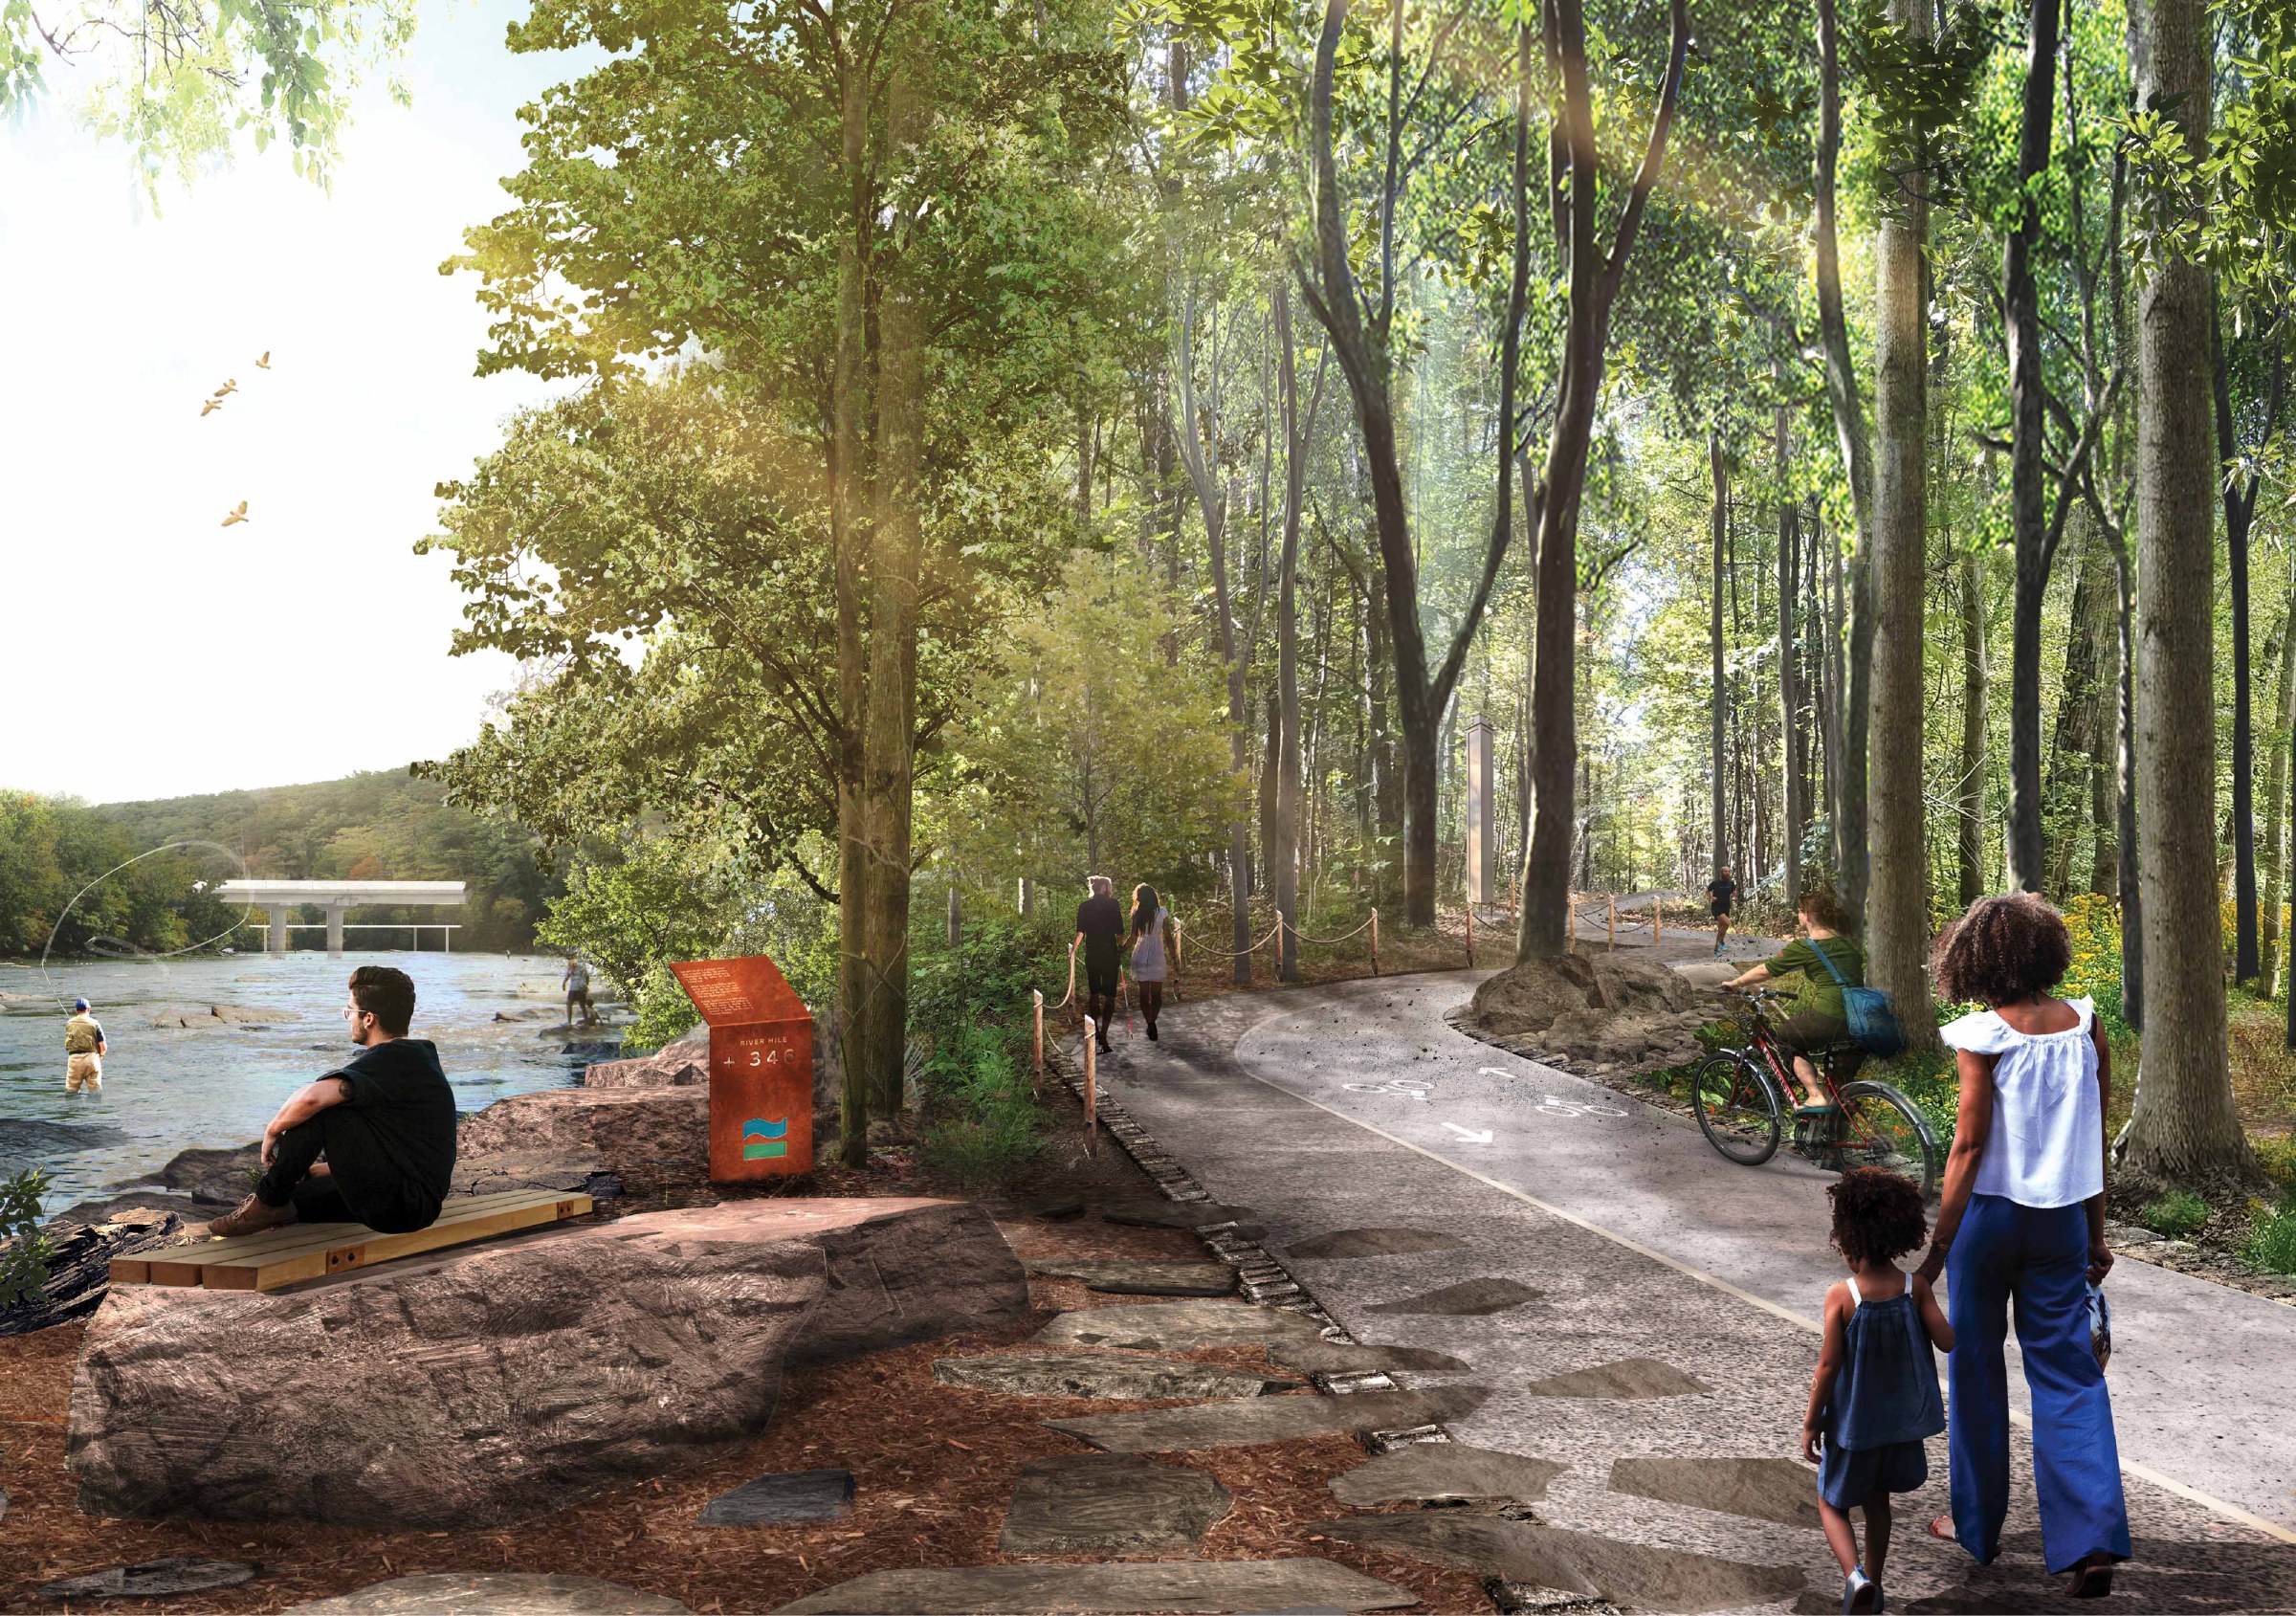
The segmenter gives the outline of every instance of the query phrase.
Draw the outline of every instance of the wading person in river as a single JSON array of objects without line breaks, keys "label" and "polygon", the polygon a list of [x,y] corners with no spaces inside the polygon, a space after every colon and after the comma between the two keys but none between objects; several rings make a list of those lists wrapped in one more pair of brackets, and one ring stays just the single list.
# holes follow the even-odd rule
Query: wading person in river
[{"label": "wading person in river", "polygon": [[1086,1014],[1093,1019],[1099,1050],[1109,1052],[1108,1023],[1118,994],[1122,938],[1126,927],[1123,911],[1113,894],[1113,880],[1106,875],[1088,876],[1089,897],[1077,907],[1075,947],[1081,958],[1087,976]]},{"label": "wading person in river", "polygon": [[65,1045],[67,1059],[65,1085],[68,1094],[87,1093],[96,1094],[101,1092],[101,1062],[108,1047],[102,1029],[91,1012],[91,1003],[83,997],[75,1000],[74,1012],[65,1026]]},{"label": "wading person in river", "polygon": [[1941,1040],[1958,1052],[1959,1110],[1930,1251],[1917,1273],[1925,1281],[1946,1273],[1954,1342],[1950,1360],[1949,1434],[1953,1515],[1931,1522],[1932,1536],[1956,1540],[1982,1564],[1995,1560],[2007,1506],[2011,1445],[2003,1343],[2012,1308],[2031,1401],[2033,1459],[2045,1565],[2076,1599],[2109,1594],[2115,1565],[2132,1552],[2110,1404],[2092,1337],[2088,1293],[2114,1265],[2106,1237],[2106,1116],[2109,1097],[2109,1048],[2088,998],[2064,1002],[2051,993],[2070,964],[2069,938],[2058,912],[2031,894],[1981,898],[1939,940],[1933,962],[1938,997],[1988,1005],[1940,1029]]},{"label": "wading person in river", "polygon": [[1147,1038],[1153,1042],[1159,1039],[1158,1026],[1169,961],[1168,938],[1173,922],[1169,911],[1163,907],[1154,887],[1143,882],[1136,887],[1127,935],[1131,941],[1130,970],[1140,998],[1140,1007]]},{"label": "wading person in river", "polygon": [[564,994],[566,1026],[573,1026],[578,1007],[585,1025],[595,1025],[597,1018],[590,992],[590,980],[587,966],[577,954],[567,954],[565,958],[565,967],[562,977],[562,988]]},{"label": "wading person in river", "polygon": [[456,1106],[431,1042],[407,1037],[415,1003],[414,985],[404,971],[364,964],[352,973],[344,1014],[358,1055],[293,1095],[267,1125],[262,1143],[263,1178],[235,1210],[209,1226],[210,1236],[234,1237],[296,1223],[359,1223],[388,1234],[421,1229],[435,1221],[449,1188],[455,1160]]}]

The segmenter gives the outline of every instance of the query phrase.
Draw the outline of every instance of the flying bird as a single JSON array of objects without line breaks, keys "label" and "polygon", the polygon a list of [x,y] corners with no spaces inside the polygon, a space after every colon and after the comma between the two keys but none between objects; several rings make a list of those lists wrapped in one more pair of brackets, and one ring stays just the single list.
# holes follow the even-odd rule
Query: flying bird
[{"label": "flying bird", "polygon": [[225,385],[214,392],[213,397],[220,399],[236,390],[238,386],[235,379],[228,379]]},{"label": "flying bird", "polygon": [[213,397],[202,402],[203,406],[200,413],[202,417],[222,408],[221,402]]},{"label": "flying bird", "polygon": [[265,350],[261,357],[254,363],[256,368],[265,369],[270,369],[270,350]]},{"label": "flying bird", "polygon": [[248,514],[248,501],[243,499],[224,520],[220,525],[226,527],[250,520]]}]

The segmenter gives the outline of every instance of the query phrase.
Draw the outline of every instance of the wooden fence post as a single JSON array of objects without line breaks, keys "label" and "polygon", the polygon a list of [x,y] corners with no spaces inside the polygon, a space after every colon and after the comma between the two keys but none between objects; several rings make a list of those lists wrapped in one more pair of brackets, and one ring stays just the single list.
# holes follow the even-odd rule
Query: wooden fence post
[{"label": "wooden fence post", "polygon": [[1473,906],[1470,901],[1466,908],[1466,940],[1467,966],[1471,969],[1474,963],[1473,926]]},{"label": "wooden fence post", "polygon": [[1615,894],[1607,896],[1608,951],[1615,951],[1616,945],[1617,915],[1616,897]]},{"label": "wooden fence post", "polygon": [[1652,900],[1653,947],[1655,952],[1659,943],[1663,941],[1663,896],[1654,894]]},{"label": "wooden fence post", "polygon": [[1371,929],[1371,965],[1372,973],[1375,978],[1380,974],[1379,957],[1380,926],[1379,912],[1375,906],[1370,912]]},{"label": "wooden fence post", "polygon": [[1036,1086],[1041,1091],[1045,1064],[1044,1053],[1044,996],[1041,990],[1032,990],[1034,1024],[1034,1067]]},{"label": "wooden fence post", "polygon": [[1093,1018],[1088,1015],[1084,1019],[1084,1061],[1085,1080],[1083,1096],[1086,1150],[1088,1156],[1093,1155],[1096,1130],[1096,1052],[1098,1030]]}]

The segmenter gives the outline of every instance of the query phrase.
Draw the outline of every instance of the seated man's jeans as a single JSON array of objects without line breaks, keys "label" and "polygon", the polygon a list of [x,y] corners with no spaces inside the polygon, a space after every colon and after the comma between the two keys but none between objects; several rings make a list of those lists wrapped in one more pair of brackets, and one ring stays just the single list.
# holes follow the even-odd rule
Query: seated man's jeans
[{"label": "seated man's jeans", "polygon": [[[406,1180],[401,1170],[375,1149],[370,1134],[356,1126],[335,1126],[339,1112],[332,1107],[279,1134],[271,1166],[255,1185],[255,1195],[266,1206],[276,1207],[295,1203],[299,1223],[363,1223],[386,1232],[424,1228],[438,1216],[438,1201]],[[310,1177],[311,1168],[323,1155],[330,1167],[328,1175]]]}]

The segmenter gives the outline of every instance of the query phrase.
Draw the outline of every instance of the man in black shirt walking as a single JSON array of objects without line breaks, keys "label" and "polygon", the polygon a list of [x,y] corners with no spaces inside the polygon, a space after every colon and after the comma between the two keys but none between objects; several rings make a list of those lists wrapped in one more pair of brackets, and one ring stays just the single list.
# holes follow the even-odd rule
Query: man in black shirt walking
[{"label": "man in black shirt walking", "polygon": [[1726,950],[1733,902],[1737,889],[1729,866],[1718,866],[1716,874],[1706,890],[1711,903],[1711,914],[1715,923],[1714,954],[1720,957]]},{"label": "man in black shirt walking", "polygon": [[1088,995],[1085,1012],[1093,1019],[1099,1050],[1109,1052],[1108,1025],[1119,989],[1120,948],[1124,931],[1124,915],[1113,893],[1113,880],[1104,874],[1088,877],[1089,896],[1077,909],[1075,948],[1080,951],[1087,975]]},{"label": "man in black shirt walking", "polygon": [[435,1221],[451,1184],[455,1158],[456,1106],[432,1043],[406,1037],[415,1004],[414,986],[404,971],[366,964],[352,973],[344,1014],[358,1055],[290,1096],[266,1128],[261,1150],[266,1174],[235,1210],[210,1225],[210,1236],[235,1237],[295,1223],[359,1223],[388,1234],[421,1229]]}]

